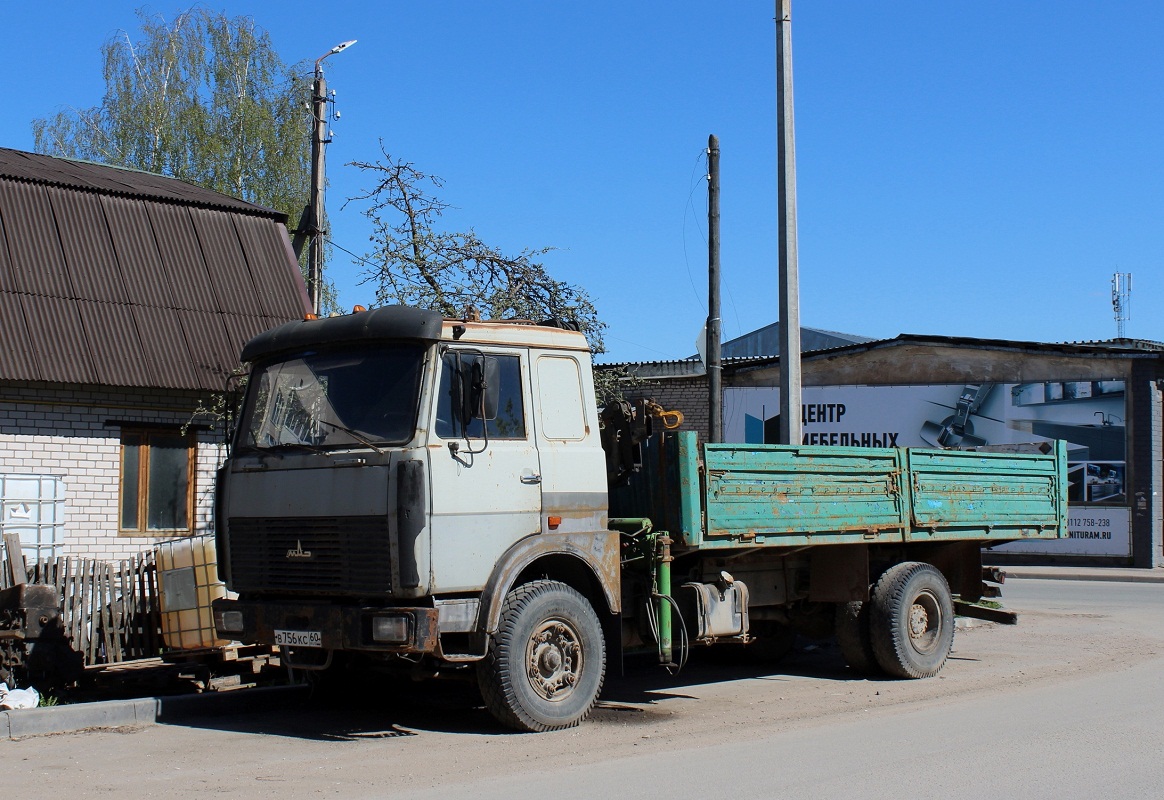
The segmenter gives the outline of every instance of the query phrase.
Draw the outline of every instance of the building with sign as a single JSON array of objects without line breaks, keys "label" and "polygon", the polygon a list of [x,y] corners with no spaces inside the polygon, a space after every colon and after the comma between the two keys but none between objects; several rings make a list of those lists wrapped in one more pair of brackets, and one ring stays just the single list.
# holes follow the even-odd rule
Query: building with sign
[{"label": "building with sign", "polygon": [[[864,341],[803,353],[803,443],[862,447],[893,446],[942,447],[1027,444],[1061,439],[1067,442],[1069,463],[1070,538],[1058,542],[1013,544],[998,550],[996,561],[1064,561],[1143,566],[1164,564],[1164,513],[1162,507],[1164,460],[1161,389],[1164,373],[1164,343],[1126,339],[1092,343],[1054,344],[932,336],[902,336],[890,340]],[[774,444],[779,427],[779,356],[726,359],[724,366],[724,440]],[[707,433],[707,384],[698,360],[624,366],[651,383],[633,391],[685,412],[689,426]]]}]

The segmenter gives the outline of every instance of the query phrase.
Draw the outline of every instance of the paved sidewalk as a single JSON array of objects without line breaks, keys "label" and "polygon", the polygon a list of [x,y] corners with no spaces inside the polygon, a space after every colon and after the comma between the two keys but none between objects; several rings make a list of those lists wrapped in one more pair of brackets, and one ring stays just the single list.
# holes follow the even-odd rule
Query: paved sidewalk
[{"label": "paved sidewalk", "polygon": [[72,732],[92,728],[126,727],[178,721],[196,717],[237,714],[280,707],[307,698],[308,687],[300,685],[284,687],[262,687],[225,692],[93,702],[11,711],[0,711],[0,739],[14,739],[30,736]]}]

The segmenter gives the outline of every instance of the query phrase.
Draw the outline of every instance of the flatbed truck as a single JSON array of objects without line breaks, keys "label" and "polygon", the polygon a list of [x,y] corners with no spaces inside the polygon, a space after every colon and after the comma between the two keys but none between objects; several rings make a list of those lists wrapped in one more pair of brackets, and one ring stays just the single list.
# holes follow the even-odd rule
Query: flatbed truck
[{"label": "flatbed truck", "polygon": [[941,670],[952,647],[955,603],[968,610],[994,587],[983,580],[982,547],[1017,540],[1066,536],[1066,453],[1061,443],[1048,453],[701,443],[691,431],[665,430],[676,421],[651,402],[596,404],[590,351],[582,333],[553,325],[449,319],[429,310],[390,306],[341,316],[290,322],[255,337],[241,353],[251,370],[229,457],[218,473],[216,531],[220,575],[237,598],[214,601],[217,634],[249,644],[277,644],[291,667],[321,672],[352,658],[426,677],[447,671],[473,676],[492,715],[514,730],[547,731],[576,725],[590,713],[600,694],[609,661],[633,652],[650,652],[673,670],[694,646],[729,646],[780,655],[795,633],[836,637],[851,669],[909,678],[927,678]]}]

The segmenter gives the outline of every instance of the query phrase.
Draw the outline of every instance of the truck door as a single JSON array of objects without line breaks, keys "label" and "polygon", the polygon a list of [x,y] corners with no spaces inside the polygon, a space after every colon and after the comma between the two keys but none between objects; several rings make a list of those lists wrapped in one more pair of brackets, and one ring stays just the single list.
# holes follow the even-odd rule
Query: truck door
[{"label": "truck door", "polygon": [[[500,555],[514,542],[541,530],[541,471],[534,437],[528,356],[526,351],[467,347],[446,349],[440,360],[429,450],[431,498],[431,546],[432,592],[474,591],[483,587]],[[481,358],[494,359],[499,392],[495,417],[487,420],[475,419],[465,428],[455,418],[453,397],[457,370]]]},{"label": "truck door", "polygon": [[606,531],[608,504],[605,463],[593,399],[594,393],[587,354],[549,351],[531,351],[536,400],[534,416],[542,475],[543,531],[564,533]]}]

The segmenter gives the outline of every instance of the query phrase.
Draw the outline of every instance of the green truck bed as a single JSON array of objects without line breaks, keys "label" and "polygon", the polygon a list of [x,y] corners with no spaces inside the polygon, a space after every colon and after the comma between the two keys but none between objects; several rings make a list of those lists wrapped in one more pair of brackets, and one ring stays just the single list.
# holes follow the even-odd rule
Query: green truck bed
[{"label": "green truck bed", "polygon": [[657,528],[670,531],[677,544],[701,549],[832,544],[981,540],[984,545],[1020,539],[1052,539],[1066,536],[1067,498],[1066,451],[1062,441],[1047,455],[902,448],[859,448],[724,444],[699,444],[693,431],[654,437],[644,445],[643,467],[626,486],[611,489],[611,515],[617,517],[650,517]]}]

